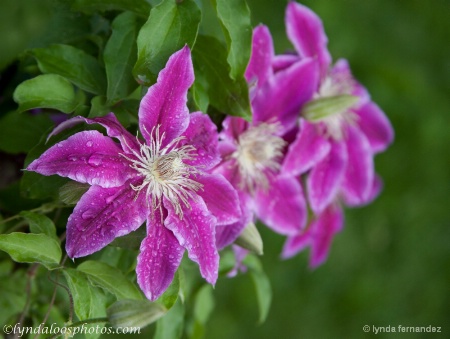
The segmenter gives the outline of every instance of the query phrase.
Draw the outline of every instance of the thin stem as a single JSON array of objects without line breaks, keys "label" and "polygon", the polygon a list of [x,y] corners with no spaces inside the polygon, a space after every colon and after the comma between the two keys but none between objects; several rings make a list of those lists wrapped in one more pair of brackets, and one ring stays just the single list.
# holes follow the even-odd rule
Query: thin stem
[{"label": "thin stem", "polygon": [[[51,203],[47,203],[35,208],[28,211],[31,212],[42,212],[43,214],[48,213],[58,208],[59,209],[67,207],[71,207],[70,206],[62,205],[56,205]],[[4,219],[0,221],[0,225],[19,218],[22,216],[19,213],[8,218]]]},{"label": "thin stem", "polygon": [[[32,282],[36,276],[36,272],[40,265],[41,264],[35,263],[28,269],[27,273],[26,294],[26,302],[23,311],[22,311],[18,320],[18,324],[22,325],[24,322],[29,310],[31,303],[31,290]],[[19,338],[17,333],[16,335],[15,333],[14,338]]]},{"label": "thin stem", "polygon": [[71,323],[73,319],[73,307],[74,303],[73,301],[73,297],[68,287],[56,281],[50,276],[49,274],[48,279],[56,285],[64,289],[67,293],[69,297],[70,308],[69,309],[69,318],[68,322]]}]

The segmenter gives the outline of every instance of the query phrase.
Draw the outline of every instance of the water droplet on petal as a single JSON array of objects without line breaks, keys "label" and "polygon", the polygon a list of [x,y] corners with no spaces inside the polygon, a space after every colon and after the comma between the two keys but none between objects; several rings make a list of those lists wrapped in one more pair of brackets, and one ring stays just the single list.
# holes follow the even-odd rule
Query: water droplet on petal
[{"label": "water droplet on petal", "polygon": [[205,151],[203,149],[199,149],[198,152],[198,153],[200,156],[204,156],[205,155]]},{"label": "water droplet on petal", "polygon": [[89,219],[93,219],[96,214],[95,210],[91,209],[88,209],[82,213],[81,217],[86,220]]},{"label": "water droplet on petal", "polygon": [[88,164],[94,167],[97,167],[101,165],[102,163],[102,156],[99,154],[95,153],[91,155],[88,160]]},{"label": "water droplet on petal", "polygon": [[66,158],[70,161],[77,161],[78,160],[77,156],[73,155],[71,155]]},{"label": "water droplet on petal", "polygon": [[90,139],[89,141],[86,142],[86,146],[88,147],[92,147],[93,143]]}]

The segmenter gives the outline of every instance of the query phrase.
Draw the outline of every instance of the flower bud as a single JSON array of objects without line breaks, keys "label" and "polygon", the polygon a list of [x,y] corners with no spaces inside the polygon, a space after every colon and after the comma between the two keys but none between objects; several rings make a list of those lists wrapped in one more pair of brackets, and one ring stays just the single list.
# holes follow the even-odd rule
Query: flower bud
[{"label": "flower bud", "polygon": [[243,248],[253,252],[259,255],[263,255],[263,244],[262,239],[254,223],[249,223],[245,228],[237,239],[236,238],[235,244],[240,246]]},{"label": "flower bud", "polygon": [[303,108],[301,114],[306,120],[313,122],[317,122],[321,120],[330,116],[344,112],[356,104],[359,99],[358,97],[351,95],[338,95],[336,96],[326,97],[322,97],[311,101],[306,104]]}]

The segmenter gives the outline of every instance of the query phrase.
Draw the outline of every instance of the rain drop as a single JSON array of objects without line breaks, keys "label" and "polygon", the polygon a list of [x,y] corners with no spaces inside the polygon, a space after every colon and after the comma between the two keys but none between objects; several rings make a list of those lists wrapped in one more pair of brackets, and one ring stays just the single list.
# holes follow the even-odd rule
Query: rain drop
[{"label": "rain drop", "polygon": [[102,163],[102,158],[100,154],[97,154],[95,153],[91,155],[88,160],[88,164],[92,166],[93,167],[97,167],[101,165]]},{"label": "rain drop", "polygon": [[93,143],[90,139],[89,141],[86,142],[86,146],[88,147],[92,147]]},{"label": "rain drop", "polygon": [[88,209],[82,213],[81,217],[86,220],[89,219],[93,219],[96,214],[94,210],[92,209]]}]

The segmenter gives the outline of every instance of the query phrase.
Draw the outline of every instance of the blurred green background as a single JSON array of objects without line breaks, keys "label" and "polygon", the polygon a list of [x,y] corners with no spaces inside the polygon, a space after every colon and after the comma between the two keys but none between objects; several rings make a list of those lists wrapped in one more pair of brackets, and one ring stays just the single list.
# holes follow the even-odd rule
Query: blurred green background
[{"label": "blurred green background", "polygon": [[[386,152],[376,157],[376,169],[383,179],[385,186],[381,195],[374,203],[364,208],[347,210],[345,228],[335,239],[328,261],[314,272],[308,269],[308,252],[287,261],[280,261],[278,256],[284,240],[270,231],[264,231],[265,253],[262,261],[273,285],[273,302],[267,322],[258,327],[254,296],[250,279],[244,276],[228,281],[220,280],[216,287],[217,302],[207,333],[208,338],[356,338],[368,336],[362,330],[364,325],[387,326],[442,326],[443,334],[404,334],[400,337],[416,338],[433,337],[450,338],[450,39],[450,1],[396,0],[312,0],[300,2],[311,8],[322,18],[329,40],[329,47],[334,59],[347,58],[355,75],[369,90],[374,101],[382,107],[392,122],[396,133],[395,142]],[[254,24],[266,23],[273,34],[277,53],[292,48],[285,35],[284,16],[286,1],[272,0],[249,0]],[[395,338],[399,335],[386,333],[375,337]]]},{"label": "blurred green background", "polygon": [[[382,194],[374,203],[364,208],[347,210],[345,229],[336,237],[327,263],[312,272],[308,267],[308,252],[286,261],[278,259],[284,239],[265,229],[261,229],[265,244],[265,254],[261,259],[273,286],[273,301],[267,322],[257,325],[258,312],[251,279],[244,274],[233,279],[219,279],[215,289],[215,307],[204,338],[355,338],[375,336],[363,332],[363,326],[441,326],[443,334],[403,334],[407,338],[450,337],[450,60],[450,2],[446,0],[336,0],[301,1],[322,17],[330,43],[329,48],[334,58],[348,58],[355,75],[369,90],[373,98],[384,110],[392,122],[396,133],[395,143],[386,152],[376,157],[376,167],[385,184]],[[45,28],[49,13],[40,9],[39,1],[28,1],[27,12],[6,17],[0,12],[1,55],[0,68],[26,46],[33,46],[33,36],[40,34]],[[264,23],[270,27],[278,53],[292,48],[285,35],[284,16],[286,1],[274,0],[248,0],[254,24]],[[381,338],[393,338],[399,334],[377,334]]]}]

